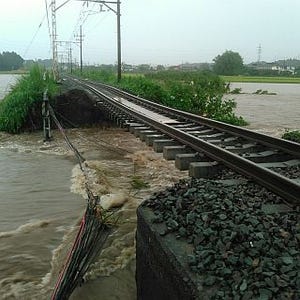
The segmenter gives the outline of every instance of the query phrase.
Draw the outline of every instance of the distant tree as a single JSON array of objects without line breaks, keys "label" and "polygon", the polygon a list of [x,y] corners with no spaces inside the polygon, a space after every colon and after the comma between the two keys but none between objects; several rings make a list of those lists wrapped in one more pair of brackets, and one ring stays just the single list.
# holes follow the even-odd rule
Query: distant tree
[{"label": "distant tree", "polygon": [[165,69],[164,65],[157,65],[156,69],[157,71],[161,71],[165,70]]},{"label": "distant tree", "polygon": [[141,64],[137,66],[137,71],[139,72],[143,72],[141,73],[145,72],[148,72],[152,69],[150,65],[148,64]]},{"label": "distant tree", "polygon": [[1,52],[0,55],[0,70],[3,70],[3,58]]},{"label": "distant tree", "polygon": [[4,52],[1,54],[0,63],[0,70],[8,71],[9,70],[15,70],[20,69],[23,65],[24,60],[23,60],[21,56],[14,52]]},{"label": "distant tree", "polygon": [[243,60],[239,53],[231,51],[227,51],[222,54],[223,55],[219,55],[213,59],[214,63],[213,69],[216,74],[223,75],[238,75],[242,73],[243,71]]}]

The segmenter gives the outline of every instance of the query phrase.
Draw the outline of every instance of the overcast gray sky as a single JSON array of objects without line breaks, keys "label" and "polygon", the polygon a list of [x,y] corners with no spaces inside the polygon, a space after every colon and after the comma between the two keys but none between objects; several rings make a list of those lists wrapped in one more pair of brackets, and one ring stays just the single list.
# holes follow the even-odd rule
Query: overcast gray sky
[{"label": "overcast gray sky", "polygon": [[[121,0],[122,62],[137,64],[145,63],[171,65],[186,62],[211,62],[215,56],[222,53],[226,50],[238,51],[243,58],[245,63],[256,61],[258,57],[258,47],[261,43],[261,59],[268,61],[289,58],[300,58],[300,0]],[[51,52],[46,13],[46,3],[50,4],[52,0],[2,0],[0,10],[0,51],[15,51],[26,59],[51,58]],[[84,35],[84,63],[116,63],[116,15],[111,11],[107,11],[89,15],[83,25]],[[78,34],[79,17],[84,2],[72,0],[57,11],[57,26],[58,40],[74,40],[74,35]],[[99,10],[99,5],[89,4],[88,8],[84,7],[85,12]],[[73,55],[78,58],[79,54],[79,47],[74,44]],[[66,0],[57,0],[57,7]],[[60,52],[66,47],[59,47]],[[42,27],[38,27],[43,19]],[[35,39],[31,42],[37,31]]]}]

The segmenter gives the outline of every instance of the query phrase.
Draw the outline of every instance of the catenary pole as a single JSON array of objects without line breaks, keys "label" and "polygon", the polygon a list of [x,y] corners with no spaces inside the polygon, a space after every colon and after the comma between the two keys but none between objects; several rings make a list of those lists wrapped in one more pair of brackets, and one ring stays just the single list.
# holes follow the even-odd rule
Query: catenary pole
[{"label": "catenary pole", "polygon": [[52,0],[51,3],[52,21],[52,59],[53,59],[52,63],[53,75],[55,80],[59,80],[58,63],[57,44],[56,39],[57,41],[57,37],[56,10],[56,0]]},{"label": "catenary pole", "polygon": [[[105,6],[110,10],[116,14],[117,18],[117,77],[118,83],[121,79],[121,32],[121,2],[120,0],[112,1],[92,0],[77,0],[80,1],[85,1],[97,3],[101,4]],[[115,10],[112,6],[112,5],[116,5],[117,7]]]},{"label": "catenary pole", "polygon": [[83,40],[82,29],[82,25],[80,25],[80,38],[79,36],[80,42],[80,71],[82,75],[83,64],[83,60],[82,49],[83,48],[82,45]]},{"label": "catenary pole", "polygon": [[117,58],[118,56],[117,62],[118,66],[117,67],[118,71],[117,78],[118,83],[121,79],[121,26],[120,19],[121,15],[120,10],[120,0],[117,0]]}]

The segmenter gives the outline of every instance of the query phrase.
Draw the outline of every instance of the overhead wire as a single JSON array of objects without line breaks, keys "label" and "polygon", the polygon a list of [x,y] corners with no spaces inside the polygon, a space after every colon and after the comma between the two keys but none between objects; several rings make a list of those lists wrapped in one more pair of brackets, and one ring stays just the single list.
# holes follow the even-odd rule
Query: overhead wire
[{"label": "overhead wire", "polygon": [[51,33],[50,24],[49,17],[48,4],[47,0],[45,0],[46,15],[47,17],[48,33],[50,41],[51,43],[51,35],[52,37]]},{"label": "overhead wire", "polygon": [[[45,14],[42,19],[38,26],[38,27],[29,43],[24,52],[22,56],[23,57],[25,58],[26,57],[28,52],[37,36],[41,28],[46,17],[46,14]],[[11,85],[11,80],[13,79],[10,79],[6,86],[5,91],[7,91],[9,86]]]},{"label": "overhead wire", "polygon": [[86,31],[86,35],[87,34],[93,31],[95,28],[96,27],[104,21],[109,15],[110,14],[107,14],[105,15],[99,20],[98,21],[93,27],[94,28],[89,29],[91,30]]},{"label": "overhead wire", "polygon": [[81,9],[77,18],[77,20],[74,27],[73,31],[69,39],[70,40],[72,40],[74,37],[78,29],[78,25],[79,26],[82,14],[86,1],[84,1],[82,5]]},{"label": "overhead wire", "polygon": [[23,54],[23,57],[26,57],[27,54],[35,39],[40,29],[41,28],[46,17],[46,14],[45,14],[37,29],[32,38],[29,44]]},{"label": "overhead wire", "polygon": [[76,237],[71,249],[68,254],[65,262],[56,282],[53,292],[51,296],[51,300],[56,300],[69,299],[76,286],[82,282],[84,276],[90,265],[95,259],[103,247],[106,240],[113,229],[113,222],[109,220],[113,215],[114,212],[110,212],[106,213],[103,209],[99,207],[99,197],[94,195],[88,184],[88,175],[83,164],[85,159],[71,142],[64,131],[64,129],[56,117],[53,109],[50,105],[50,114],[64,138],[68,146],[74,153],[78,161],[78,163],[86,179],[85,187],[87,195],[88,196],[86,209],[84,214]]}]

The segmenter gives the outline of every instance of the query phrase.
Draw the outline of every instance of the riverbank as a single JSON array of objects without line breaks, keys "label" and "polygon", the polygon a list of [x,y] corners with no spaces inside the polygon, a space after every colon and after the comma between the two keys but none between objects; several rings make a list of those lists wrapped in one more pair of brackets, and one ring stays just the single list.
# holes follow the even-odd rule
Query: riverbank
[{"label": "riverbank", "polygon": [[30,72],[27,70],[13,70],[11,71],[0,71],[0,75],[6,74],[13,75],[18,75],[27,74]]},{"label": "riverbank", "polygon": [[226,82],[244,82],[263,83],[279,83],[283,84],[287,83],[294,84],[300,84],[300,77],[276,77],[252,76],[248,76],[238,75],[236,76],[221,76],[222,79]]}]

